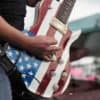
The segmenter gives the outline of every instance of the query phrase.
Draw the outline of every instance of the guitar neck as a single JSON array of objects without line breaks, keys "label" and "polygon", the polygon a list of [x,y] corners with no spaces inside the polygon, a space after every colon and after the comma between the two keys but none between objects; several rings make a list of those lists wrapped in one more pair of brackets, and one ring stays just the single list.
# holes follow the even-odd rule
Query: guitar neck
[{"label": "guitar neck", "polygon": [[76,0],[64,0],[61,5],[56,15],[56,18],[60,20],[62,23],[66,24],[67,21],[69,17],[71,12]]}]

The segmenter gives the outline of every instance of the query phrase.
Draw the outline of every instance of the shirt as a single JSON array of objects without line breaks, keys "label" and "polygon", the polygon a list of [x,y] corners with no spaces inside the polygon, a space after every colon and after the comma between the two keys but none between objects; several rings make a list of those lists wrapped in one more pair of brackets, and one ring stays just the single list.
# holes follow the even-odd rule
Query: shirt
[{"label": "shirt", "polygon": [[24,19],[26,12],[26,0],[0,0],[0,15],[10,24],[16,28],[20,30],[22,30],[24,27]]}]

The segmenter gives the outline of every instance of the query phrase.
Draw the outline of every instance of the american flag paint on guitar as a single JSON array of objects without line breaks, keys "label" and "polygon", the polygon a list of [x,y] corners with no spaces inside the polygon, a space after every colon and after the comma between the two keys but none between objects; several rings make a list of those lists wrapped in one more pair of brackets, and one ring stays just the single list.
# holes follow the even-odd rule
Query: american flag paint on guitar
[{"label": "american flag paint on guitar", "polygon": [[[19,72],[20,71],[22,74],[22,78],[25,85],[27,89],[33,93],[37,94],[44,97],[50,97],[62,94],[64,92],[68,85],[70,81],[70,74],[69,59],[70,55],[69,54],[71,44],[79,37],[80,33],[80,31],[75,32],[71,34],[70,34],[71,32],[67,30],[65,35],[64,35],[50,24],[51,20],[54,16],[65,24],[66,24],[71,11],[73,6],[75,2],[75,0],[60,0],[58,3],[57,1],[55,7],[53,7],[54,3],[54,0],[42,0],[47,3],[47,1],[51,1],[53,2],[49,2],[51,9],[47,11],[45,11],[43,16],[39,21],[37,20],[35,25],[31,28],[29,32],[23,32],[27,35],[33,36],[36,35],[47,35],[55,37],[55,38],[58,42],[57,46],[62,46],[63,50],[62,54],[60,54],[61,57],[59,61],[51,62],[47,62],[37,59],[34,57],[27,54],[26,52],[22,51],[15,50],[14,48],[9,47],[7,51],[6,52],[8,57],[16,66]],[[58,53],[56,56],[59,55]],[[41,14],[40,18],[42,16]],[[33,32],[38,32],[36,33]],[[66,39],[67,36],[67,41]],[[66,42],[66,46],[65,44]]]}]

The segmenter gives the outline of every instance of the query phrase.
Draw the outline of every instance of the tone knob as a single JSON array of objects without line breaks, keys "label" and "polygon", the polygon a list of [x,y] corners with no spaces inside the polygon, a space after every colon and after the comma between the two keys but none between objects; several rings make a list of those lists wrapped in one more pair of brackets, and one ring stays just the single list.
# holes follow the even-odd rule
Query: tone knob
[{"label": "tone knob", "polygon": [[67,75],[68,75],[66,71],[63,71],[62,73],[62,77],[67,77]]},{"label": "tone knob", "polygon": [[53,89],[55,90],[53,91],[57,91],[59,87],[58,84],[54,84]]}]

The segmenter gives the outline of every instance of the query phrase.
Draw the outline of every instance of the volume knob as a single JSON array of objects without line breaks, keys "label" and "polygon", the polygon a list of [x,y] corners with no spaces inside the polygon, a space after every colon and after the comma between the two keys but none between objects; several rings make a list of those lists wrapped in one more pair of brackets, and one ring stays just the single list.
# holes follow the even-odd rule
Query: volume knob
[{"label": "volume knob", "polygon": [[55,92],[59,87],[58,84],[54,84],[53,88]]}]

